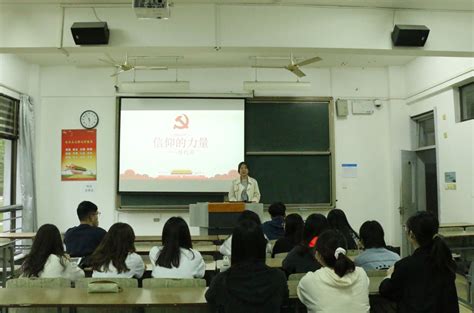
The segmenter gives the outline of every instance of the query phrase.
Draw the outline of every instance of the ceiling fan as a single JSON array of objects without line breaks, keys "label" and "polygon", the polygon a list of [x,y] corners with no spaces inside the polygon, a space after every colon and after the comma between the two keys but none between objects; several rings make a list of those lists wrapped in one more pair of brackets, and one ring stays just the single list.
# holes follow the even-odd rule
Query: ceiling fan
[{"label": "ceiling fan", "polygon": [[113,74],[110,76],[113,77],[125,72],[133,70],[167,70],[168,68],[169,67],[161,66],[141,66],[133,65],[128,62],[128,54],[125,55],[125,59],[123,63],[120,63],[115,60],[107,53],[105,54],[107,58],[108,59],[100,59],[98,60],[102,62],[115,67],[117,68],[117,71]]},{"label": "ceiling fan", "polygon": [[291,72],[299,78],[306,76],[306,74],[299,68],[302,66],[317,62],[323,60],[319,57],[314,57],[307,59],[301,61],[296,63],[294,58],[292,54],[290,56],[290,62],[288,65],[284,66],[269,66],[255,65],[251,67],[256,68],[283,68]]}]

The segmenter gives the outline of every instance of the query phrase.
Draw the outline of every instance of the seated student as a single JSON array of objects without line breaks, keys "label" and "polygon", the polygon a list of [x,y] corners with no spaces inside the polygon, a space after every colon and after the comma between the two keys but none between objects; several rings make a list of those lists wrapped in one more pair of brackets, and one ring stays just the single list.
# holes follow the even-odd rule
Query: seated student
[{"label": "seated student", "polygon": [[163,229],[162,238],[163,246],[160,247],[156,246],[151,249],[149,253],[150,260],[153,268],[152,277],[157,278],[200,278],[204,277],[205,271],[205,263],[201,255],[198,251],[192,249],[192,244],[190,232],[187,223],[180,217],[171,217],[165,224]]},{"label": "seated student", "polygon": [[115,223],[110,228],[101,243],[90,257],[89,262],[93,270],[92,277],[134,278],[142,278],[145,269],[145,266],[141,256],[136,253],[134,244],[135,240],[135,235],[131,226],[125,223]]},{"label": "seated student", "polygon": [[56,226],[51,224],[43,224],[38,230],[32,244],[30,252],[26,257],[21,267],[22,277],[29,277],[54,278],[65,278],[74,281],[85,276],[84,271],[77,266],[75,262],[71,262],[68,255],[65,253],[60,233]]},{"label": "seated student", "polygon": [[276,241],[273,247],[272,256],[274,258],[275,254],[284,253],[291,251],[295,246],[301,242],[303,234],[304,222],[302,218],[299,214],[294,213],[286,216],[285,221],[285,237],[281,238]]},{"label": "seated student", "polygon": [[241,220],[233,232],[232,239],[232,259],[230,268],[226,271],[218,274],[212,281],[205,295],[206,299],[209,304],[210,312],[239,313],[243,312],[248,313],[271,313],[280,312],[280,308],[282,304],[288,297],[289,293],[285,275],[281,270],[268,267],[265,263],[266,253],[266,240],[264,236],[260,225],[254,221],[248,219],[246,220]]},{"label": "seated student", "polygon": [[[255,212],[247,210],[244,210],[240,215],[238,219],[238,223],[239,222],[243,220],[248,219],[255,221],[258,225],[262,225],[259,217]],[[231,246],[232,240],[232,236],[231,234],[224,242],[220,247],[219,250],[221,254],[230,258],[232,249]],[[268,242],[268,238],[265,237],[267,241],[267,253],[271,254],[271,244]]]},{"label": "seated student", "polygon": [[267,221],[262,224],[262,228],[264,233],[269,240],[273,240],[278,239],[284,237],[285,233],[284,227],[285,223],[286,207],[282,202],[278,202],[271,204],[268,211],[271,216],[271,220]]},{"label": "seated student", "polygon": [[456,265],[451,255],[451,251],[443,240],[438,234],[439,223],[436,217],[431,213],[422,210],[409,218],[406,225],[407,236],[415,249],[412,255],[404,258],[399,261],[388,271],[389,277],[383,280],[379,288],[380,294],[397,302],[398,313],[459,313],[458,299],[455,285]]},{"label": "seated student", "polygon": [[349,249],[354,250],[358,249],[359,243],[359,236],[353,229],[350,225],[345,214],[342,210],[338,209],[333,209],[328,213],[327,218],[329,225],[331,229],[337,230],[342,233],[346,240]]},{"label": "seated student", "polygon": [[[66,246],[66,251],[73,257],[87,257],[92,254],[95,249],[99,244],[107,232],[98,226],[99,223],[98,218],[100,213],[96,205],[89,201],[83,201],[78,205],[77,214],[80,221],[80,225],[67,230],[64,236],[64,242]],[[81,266],[83,267],[86,265],[87,261],[81,259]]]},{"label": "seated student", "polygon": [[299,299],[307,308],[309,313],[323,312],[332,313],[346,312],[357,313],[368,313],[370,309],[369,300],[369,279],[363,269],[359,267],[355,267],[354,263],[345,255],[346,251],[346,243],[345,239],[341,233],[334,230],[327,230],[320,235],[316,244],[316,257],[323,267],[317,271],[307,273],[300,281],[297,288],[297,294]]},{"label": "seated student", "polygon": [[364,249],[364,252],[357,256],[354,261],[355,265],[363,268],[367,271],[374,270],[387,269],[400,259],[399,255],[387,249],[384,239],[384,232],[382,226],[376,221],[365,221],[360,228],[359,234],[361,239],[361,243]]},{"label": "seated student", "polygon": [[321,233],[329,228],[326,217],[321,214],[316,213],[310,215],[306,220],[303,231],[303,240],[291,250],[285,259],[283,260],[282,267],[288,276],[294,273],[305,273],[310,271],[314,271],[320,268],[321,266],[315,257],[315,245],[318,237]]}]

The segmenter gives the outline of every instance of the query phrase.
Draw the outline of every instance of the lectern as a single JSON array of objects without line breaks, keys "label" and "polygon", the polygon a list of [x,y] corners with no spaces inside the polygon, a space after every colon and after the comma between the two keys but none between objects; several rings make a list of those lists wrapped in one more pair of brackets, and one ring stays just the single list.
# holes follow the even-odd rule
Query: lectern
[{"label": "lectern", "polygon": [[259,203],[228,202],[220,203],[210,203],[207,202],[203,203],[190,204],[189,210],[190,212],[190,226],[200,227],[200,235],[219,235],[230,234],[237,223],[238,218],[242,211],[247,210],[255,212],[260,217],[261,221],[263,217],[263,204]]}]

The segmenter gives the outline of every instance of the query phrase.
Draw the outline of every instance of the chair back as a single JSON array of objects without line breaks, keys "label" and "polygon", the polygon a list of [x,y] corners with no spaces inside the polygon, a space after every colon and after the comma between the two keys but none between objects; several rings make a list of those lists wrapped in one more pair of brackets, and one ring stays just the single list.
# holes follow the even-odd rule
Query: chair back
[{"label": "chair back", "polygon": [[286,253],[278,253],[274,255],[274,258],[286,258],[286,257],[288,254],[288,252],[284,252]]},{"label": "chair back", "polygon": [[[58,289],[67,288],[71,288],[71,281],[67,279],[63,278],[35,278],[37,277],[28,278],[22,277],[22,278],[9,279],[6,283],[6,288],[49,288]],[[55,307],[48,307],[46,308],[10,308],[7,312],[14,313],[57,313],[58,309]]]},{"label": "chair back", "polygon": [[294,281],[298,281],[301,280],[302,277],[306,275],[306,273],[293,273],[295,274],[290,274],[288,278],[288,280]]},{"label": "chair back", "polygon": [[[183,288],[202,287],[206,287],[206,281],[203,279],[176,279],[154,278],[149,278],[142,281],[143,288],[158,288]],[[152,308],[145,308],[145,313],[203,313],[208,312],[207,306],[198,307],[194,307],[174,307]]]}]

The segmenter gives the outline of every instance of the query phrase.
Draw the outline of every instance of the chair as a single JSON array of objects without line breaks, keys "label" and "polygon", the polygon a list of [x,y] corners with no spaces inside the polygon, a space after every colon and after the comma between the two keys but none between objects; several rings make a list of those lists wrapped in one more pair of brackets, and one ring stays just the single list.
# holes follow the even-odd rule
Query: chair
[{"label": "chair", "polygon": [[[89,283],[95,281],[101,281],[106,280],[115,282],[122,288],[138,288],[138,280],[133,278],[94,278],[91,277],[87,278],[83,278],[76,281],[75,286],[77,288],[87,288]],[[76,311],[78,313],[134,313],[139,312],[139,308],[83,308],[79,307]]]},{"label": "chair", "polygon": [[215,259],[213,255],[209,255],[206,254],[202,255],[203,259],[207,264],[207,262],[211,262],[215,261]]},{"label": "chair", "polygon": [[[143,279],[143,288],[147,288],[151,289],[156,288],[158,289],[163,288],[179,288],[206,287],[206,281],[203,279],[175,279],[153,278]],[[145,313],[201,313],[208,312],[207,306],[203,307],[174,307],[152,308],[145,308]]]},{"label": "chair", "polygon": [[[71,281],[67,279],[63,278],[21,278],[11,279],[6,282],[6,288],[49,288],[58,289],[67,288],[71,288]],[[49,307],[47,308],[12,308],[7,311],[13,313],[58,313],[58,308],[54,307]]]},{"label": "chair", "polygon": [[298,281],[301,280],[302,277],[306,275],[306,273],[294,273],[289,275],[288,280],[294,281]]},{"label": "chair", "polygon": [[278,253],[274,255],[274,258],[286,258],[286,257],[288,254],[288,252],[284,252],[286,253]]}]

